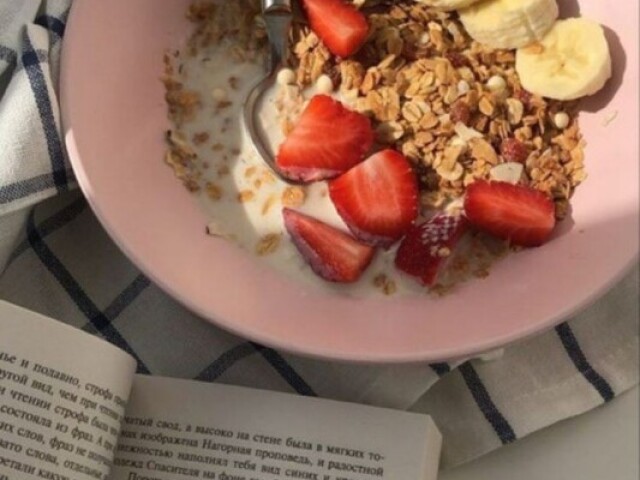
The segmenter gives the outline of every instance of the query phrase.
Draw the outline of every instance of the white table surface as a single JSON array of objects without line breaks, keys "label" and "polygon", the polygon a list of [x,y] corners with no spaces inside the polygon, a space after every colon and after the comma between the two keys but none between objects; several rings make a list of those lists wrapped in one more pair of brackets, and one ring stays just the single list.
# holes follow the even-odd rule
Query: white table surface
[{"label": "white table surface", "polygon": [[560,423],[461,467],[441,473],[439,480],[636,480],[640,477],[640,442],[639,389],[635,388],[603,407],[578,417]]}]

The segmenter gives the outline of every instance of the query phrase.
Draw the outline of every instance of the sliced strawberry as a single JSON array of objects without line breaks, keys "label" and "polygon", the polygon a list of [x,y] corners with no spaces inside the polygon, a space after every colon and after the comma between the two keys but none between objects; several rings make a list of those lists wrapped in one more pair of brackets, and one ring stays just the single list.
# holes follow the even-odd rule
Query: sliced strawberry
[{"label": "sliced strawberry", "polygon": [[333,282],[348,283],[357,281],[372,260],[376,250],[369,246],[361,244],[348,234],[313,218],[290,209],[286,208],[283,211],[285,226],[294,244],[315,273],[326,280]]},{"label": "sliced strawberry", "polygon": [[303,4],[307,13],[311,28],[323,41],[329,50],[334,54],[343,58],[348,57],[357,52],[364,43],[368,35],[369,27],[365,16],[352,5],[343,0],[303,0]]},{"label": "sliced strawberry", "polygon": [[441,270],[452,253],[456,245],[468,228],[468,224],[465,218],[460,215],[454,216],[442,213],[419,225],[414,225],[403,240],[396,254],[395,263],[398,269],[408,274],[419,278],[425,285],[430,286],[434,285]]},{"label": "sliced strawberry", "polygon": [[555,225],[555,210],[553,201],[542,192],[525,186],[501,182],[477,181],[467,187],[464,207],[465,213],[470,222],[478,228],[502,239],[508,240],[513,244],[526,247],[540,246],[547,241]]},{"label": "sliced strawberry", "polygon": [[310,182],[335,177],[346,171],[363,160],[373,143],[374,135],[369,119],[365,116],[347,109],[339,102],[326,95],[318,95],[313,98],[302,114],[297,124],[281,146],[277,158],[277,164],[282,173],[290,179],[306,182]]},{"label": "sliced strawberry", "polygon": [[358,239],[368,244],[388,248],[405,234],[417,216],[418,212],[418,190],[416,176],[406,158],[398,152],[391,150],[386,150],[376,154],[330,183],[329,188],[330,196],[338,212],[349,228]]}]

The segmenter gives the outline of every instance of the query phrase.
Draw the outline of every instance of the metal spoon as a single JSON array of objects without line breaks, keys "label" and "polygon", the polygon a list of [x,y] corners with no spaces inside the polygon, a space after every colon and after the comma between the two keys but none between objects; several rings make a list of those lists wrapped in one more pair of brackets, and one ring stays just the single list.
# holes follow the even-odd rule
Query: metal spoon
[{"label": "metal spoon", "polygon": [[267,62],[267,74],[250,92],[245,101],[243,110],[244,122],[248,133],[258,153],[277,175],[288,183],[298,183],[285,177],[279,170],[274,157],[265,143],[256,116],[256,108],[265,92],[275,83],[278,72],[286,56],[289,31],[293,17],[292,0],[262,0],[262,9],[269,41],[269,52]]}]

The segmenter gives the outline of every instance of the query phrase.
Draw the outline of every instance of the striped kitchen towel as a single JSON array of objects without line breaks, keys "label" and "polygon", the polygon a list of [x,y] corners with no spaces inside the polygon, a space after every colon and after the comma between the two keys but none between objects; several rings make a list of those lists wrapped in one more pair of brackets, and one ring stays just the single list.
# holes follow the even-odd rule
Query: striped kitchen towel
[{"label": "striped kitchen towel", "polygon": [[62,142],[56,93],[59,52],[69,5],[67,0],[0,0],[0,297],[102,337],[132,354],[138,360],[138,372],[247,386],[426,412],[433,415],[444,435],[444,466],[455,466],[559,421],[602,405],[638,383],[638,272],[637,268],[597,304],[545,334],[506,349],[499,358],[469,361],[459,364],[444,363],[403,366],[356,366],[301,358],[238,338],[207,324],[166,296],[132,265],[106,235],[75,187]]}]

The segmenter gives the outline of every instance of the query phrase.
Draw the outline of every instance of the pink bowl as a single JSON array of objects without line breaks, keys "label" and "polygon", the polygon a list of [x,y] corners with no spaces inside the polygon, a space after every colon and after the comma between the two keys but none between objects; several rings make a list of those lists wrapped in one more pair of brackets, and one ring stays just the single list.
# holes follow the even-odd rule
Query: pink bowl
[{"label": "pink bowl", "polygon": [[[162,132],[168,127],[160,80],[163,50],[180,44],[189,32],[183,15],[189,0],[158,1],[154,0],[84,0],[74,4],[66,34],[61,84],[66,144],[81,187],[101,222],[126,254],[164,290],[203,317],[244,337],[289,351],[326,358],[378,362],[436,361],[463,356],[499,347],[552,326],[594,300],[612,285],[637,258],[639,201],[638,188],[638,2],[561,1],[565,14],[590,16],[605,24],[614,54],[615,76],[604,92],[586,101],[581,123],[588,143],[587,161],[590,177],[574,196],[573,223],[566,221],[557,239],[540,249],[524,252],[498,264],[488,279],[469,282],[445,298],[411,297],[360,299],[318,291],[298,284],[255,260],[250,254],[203,234],[207,218],[164,164]],[[618,115],[607,127],[604,119]]]}]

